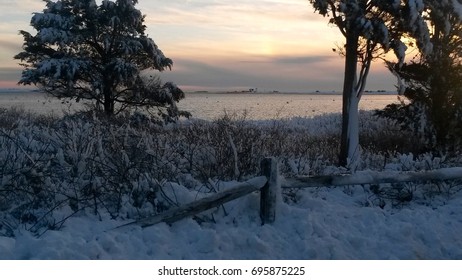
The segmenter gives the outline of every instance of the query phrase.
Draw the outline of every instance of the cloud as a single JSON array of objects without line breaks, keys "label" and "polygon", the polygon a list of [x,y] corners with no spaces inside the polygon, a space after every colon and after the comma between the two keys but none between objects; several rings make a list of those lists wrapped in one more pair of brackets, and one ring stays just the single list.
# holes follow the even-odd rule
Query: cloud
[{"label": "cloud", "polygon": [[[257,88],[262,90],[295,91],[299,92],[316,90],[341,91],[343,80],[343,60],[333,53],[332,56],[317,55],[313,56],[291,56],[259,57],[249,61],[252,63],[235,60],[231,57],[226,59],[209,61],[179,58],[174,60],[173,71],[163,72],[160,76],[166,81],[172,81],[187,90],[205,89],[212,90],[223,90]],[[375,89],[393,89],[395,81],[391,75],[381,67],[380,63],[375,63],[370,74],[368,88]],[[257,58],[264,63],[254,63]]]},{"label": "cloud", "polygon": [[9,32],[17,34],[17,29],[28,29],[31,18],[34,12],[41,12],[45,8],[45,4],[43,1],[31,0],[16,1],[12,0],[4,0],[0,2],[1,18],[3,19],[0,23],[0,27],[1,33]]},{"label": "cloud", "polygon": [[164,76],[175,79],[175,81],[183,84],[199,86],[202,85],[206,85],[216,87],[228,87],[248,85],[253,83],[257,77],[253,74],[226,68],[222,66],[210,64],[192,60],[182,59],[175,61],[175,65],[179,66],[179,70],[175,70],[175,66],[172,72],[167,72],[163,73]]},{"label": "cloud", "polygon": [[[342,60],[330,51],[336,40],[344,40],[337,29],[328,27],[328,19],[315,13],[309,1],[303,0],[177,0],[140,1],[137,7],[146,17],[147,32],[155,41],[163,52],[175,62],[173,71],[161,74],[165,78],[182,85],[200,87],[257,87],[278,90],[339,89],[342,81]],[[40,12],[46,6],[42,0],[25,0],[21,1],[5,0],[0,3],[0,8],[3,21],[0,25],[0,65],[4,67],[0,69],[1,80],[9,79],[17,81],[21,71],[13,67],[19,63],[11,57],[21,51],[22,38],[18,34],[18,29],[31,30],[29,23],[33,12]]]},{"label": "cloud", "polygon": [[291,26],[291,29],[299,27],[304,24],[312,24],[317,21],[323,22],[323,26],[328,24],[323,17],[313,13],[313,9],[307,2],[301,1],[277,1],[261,0],[257,1],[239,0],[230,2],[225,0],[211,1],[169,1],[167,5],[163,0],[155,0],[153,1],[140,3],[140,10],[147,15],[147,21],[152,24],[169,25],[179,25],[197,28],[204,28],[221,29],[225,32],[230,32],[235,31],[242,33],[273,30],[290,31],[286,26]]},{"label": "cloud", "polygon": [[324,62],[328,61],[332,59],[332,56],[318,55],[316,56],[311,56],[291,57],[277,57],[272,60],[276,63],[289,64],[310,64]]},{"label": "cloud", "polygon": [[0,67],[0,81],[13,81],[18,82],[21,76],[21,74],[22,70],[20,68],[6,67]]},{"label": "cloud", "polygon": [[310,56],[257,56],[253,59],[240,61],[246,63],[261,63],[282,64],[308,64],[323,63],[331,61],[333,57],[325,55],[314,55]]},{"label": "cloud", "polygon": [[21,46],[22,44],[20,40],[7,40],[3,38],[0,38],[0,49],[4,50],[2,51],[14,52],[18,52],[21,50]]},{"label": "cloud", "polygon": [[161,73],[161,77],[165,80],[173,81],[181,86],[188,88],[214,88],[218,89],[229,88],[250,88],[257,87],[261,89],[285,91],[306,91],[315,89],[328,90],[339,90],[341,85],[341,71],[337,70],[333,70],[328,67],[307,67],[292,65],[294,67],[286,67],[278,65],[258,63],[244,63],[232,60],[209,63],[185,59],[177,59],[175,63],[173,70],[170,72]]}]

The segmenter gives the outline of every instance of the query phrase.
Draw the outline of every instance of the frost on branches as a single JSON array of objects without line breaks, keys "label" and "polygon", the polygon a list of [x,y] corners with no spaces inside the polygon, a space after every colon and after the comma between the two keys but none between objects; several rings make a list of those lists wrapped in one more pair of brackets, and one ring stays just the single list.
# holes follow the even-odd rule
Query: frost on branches
[{"label": "frost on branches", "polygon": [[431,52],[424,55],[417,56],[412,60],[400,65],[389,63],[389,69],[397,76],[401,86],[401,94],[403,98],[401,104],[388,105],[380,114],[395,120],[401,124],[402,128],[414,132],[420,142],[425,144],[425,148],[429,150],[443,150],[447,153],[459,153],[462,142],[462,26],[461,2],[453,0],[424,0],[427,25],[431,27],[430,38],[433,47]]},{"label": "frost on branches", "polygon": [[[150,37],[145,34],[144,16],[135,7],[137,0],[121,0],[111,1],[105,0],[98,6],[94,0],[67,0],[53,1],[45,0],[46,8],[40,13],[35,13],[31,20],[31,26],[37,31],[35,36],[25,31],[20,31],[24,39],[23,51],[15,56],[25,68],[19,83],[24,85],[33,84],[38,86],[48,93],[59,98],[86,99],[95,101],[95,107],[109,115],[113,115],[130,106],[159,107],[176,108],[174,103],[184,96],[179,88],[170,83],[163,85],[157,81],[151,82],[149,76],[141,74],[143,70],[155,70],[162,71],[172,66],[172,60],[166,57]],[[172,92],[180,93],[173,98]],[[172,98],[163,98],[168,95]]]},{"label": "frost on branches", "polygon": [[405,1],[397,0],[386,1],[374,0],[309,0],[316,12],[329,17],[329,23],[336,25],[346,40],[345,47],[342,51],[345,57],[345,71],[343,91],[342,126],[342,133],[339,160],[340,165],[354,167],[354,163],[359,156],[359,128],[358,105],[365,88],[372,61],[392,49],[400,62],[404,62],[406,46],[400,39],[405,35],[414,38],[420,50],[425,53],[431,52],[432,46],[430,41],[429,31],[423,16],[424,5],[422,0],[409,0]]}]

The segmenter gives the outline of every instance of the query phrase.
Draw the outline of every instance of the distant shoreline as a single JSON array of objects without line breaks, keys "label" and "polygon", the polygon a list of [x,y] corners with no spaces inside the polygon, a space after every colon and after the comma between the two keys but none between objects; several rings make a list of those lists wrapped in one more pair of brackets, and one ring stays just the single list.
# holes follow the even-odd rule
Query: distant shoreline
[{"label": "distant shoreline", "polygon": [[[200,90],[195,91],[185,91],[186,94],[225,94],[248,95],[257,95],[278,94],[285,95],[283,94],[292,95],[342,95],[342,93],[337,91],[308,91],[304,92],[288,91],[259,91],[255,92],[247,91],[216,91]],[[0,94],[8,94],[31,93],[43,93],[40,89],[34,88],[0,88]],[[376,90],[378,91],[366,91],[363,95],[397,95],[397,91]]]},{"label": "distant shoreline", "polygon": [[[185,94],[224,94],[247,95],[262,95],[275,94],[275,95],[279,94],[284,95],[284,94],[291,95],[342,95],[342,92],[330,91],[309,91],[305,92],[279,91],[264,91],[260,92],[238,91],[186,91]],[[366,91],[363,95],[397,95],[397,91]]]},{"label": "distant shoreline", "polygon": [[36,88],[0,88],[0,94],[8,94],[25,93],[41,93],[43,92]]}]

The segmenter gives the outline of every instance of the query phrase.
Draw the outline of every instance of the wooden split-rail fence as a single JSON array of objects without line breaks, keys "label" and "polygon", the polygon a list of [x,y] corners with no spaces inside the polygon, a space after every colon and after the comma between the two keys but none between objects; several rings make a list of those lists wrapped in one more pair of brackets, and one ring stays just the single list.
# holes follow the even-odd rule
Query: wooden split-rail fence
[{"label": "wooden split-rail fence", "polygon": [[145,227],[164,222],[170,224],[180,220],[184,218],[193,216],[202,212],[219,206],[225,203],[239,198],[254,192],[260,191],[260,215],[262,224],[274,223],[276,216],[276,207],[278,194],[280,194],[282,188],[299,188],[322,187],[392,183],[418,182],[421,181],[438,181],[462,179],[462,167],[445,168],[435,170],[416,172],[385,172],[361,171],[353,174],[343,175],[334,175],[292,178],[279,181],[277,162],[276,158],[264,158],[261,163],[261,176],[249,180],[245,182],[239,183],[234,187],[170,210],[154,216],[142,219],[117,227],[118,228],[134,225]]}]

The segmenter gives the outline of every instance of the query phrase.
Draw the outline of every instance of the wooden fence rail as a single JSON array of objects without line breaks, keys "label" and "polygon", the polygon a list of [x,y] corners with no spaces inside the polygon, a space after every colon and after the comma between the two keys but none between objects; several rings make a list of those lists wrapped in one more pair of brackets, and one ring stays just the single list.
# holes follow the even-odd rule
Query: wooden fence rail
[{"label": "wooden fence rail", "polygon": [[345,175],[335,175],[291,178],[285,179],[279,183],[277,161],[275,158],[265,158],[261,163],[261,176],[249,180],[229,189],[209,196],[190,203],[167,211],[158,215],[153,216],[122,225],[116,228],[125,227],[131,225],[139,225],[143,227],[151,226],[163,222],[170,224],[184,218],[189,217],[252,193],[256,191],[260,191],[260,215],[262,224],[273,223],[276,218],[276,211],[277,197],[281,192],[280,188],[299,188],[322,187],[373,184],[415,182],[422,181],[438,181],[458,179],[462,179],[462,167],[446,168],[435,170],[416,172],[406,172],[386,171],[382,172],[368,171],[360,171],[353,174]]},{"label": "wooden fence rail", "polygon": [[276,209],[275,211],[277,193],[279,192],[277,180],[277,161],[273,158],[265,158],[261,164],[262,176],[251,179],[245,182],[240,183],[229,189],[192,202],[164,212],[160,214],[142,219],[116,227],[116,229],[132,225],[138,225],[144,227],[151,226],[163,222],[170,224],[187,217],[190,217],[202,212],[221,205],[225,203],[239,198],[259,190],[261,194],[260,215],[263,223],[271,223],[275,221]]},{"label": "wooden fence rail", "polygon": [[382,172],[370,171],[360,171],[353,174],[345,175],[329,175],[325,176],[303,177],[284,179],[280,186],[283,188],[298,188],[319,187],[357,185],[390,183],[420,182],[423,181],[440,181],[458,179],[462,179],[462,167],[454,167],[452,168],[445,168],[434,170],[414,172],[409,172],[387,171]]}]

